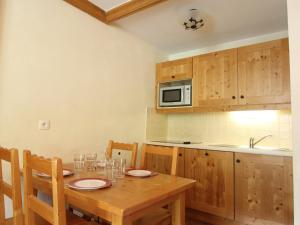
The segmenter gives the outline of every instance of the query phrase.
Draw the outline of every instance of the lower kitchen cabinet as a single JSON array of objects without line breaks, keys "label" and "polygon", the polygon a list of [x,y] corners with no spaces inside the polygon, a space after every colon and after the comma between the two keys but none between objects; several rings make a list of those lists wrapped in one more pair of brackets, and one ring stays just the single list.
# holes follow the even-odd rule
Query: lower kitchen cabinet
[{"label": "lower kitchen cabinet", "polygon": [[234,156],[232,152],[209,151],[194,149],[185,149],[185,177],[197,180],[195,187],[187,193],[187,207],[221,217],[230,219],[234,219]]},{"label": "lower kitchen cabinet", "polygon": [[292,163],[292,158],[288,157],[273,156],[237,153],[235,155],[235,220],[245,224],[257,224],[261,225],[265,224],[272,225],[289,225],[293,224],[293,186]]},{"label": "lower kitchen cabinet", "polygon": [[[186,205],[189,209],[187,213],[189,217],[199,221],[214,225],[293,225],[293,190],[292,157],[277,156],[256,154],[240,153],[184,148],[180,148],[177,175],[196,180],[194,188],[187,192],[186,201]],[[171,166],[171,157],[159,156],[149,154],[147,157],[147,168],[163,173],[169,174]],[[149,145],[147,147],[156,148],[171,148],[169,147]]]},{"label": "lower kitchen cabinet", "polygon": [[[147,153],[146,158],[146,168],[150,170],[165,174],[169,174],[171,173],[171,169],[172,159],[170,156],[166,156],[158,155]],[[178,163],[177,170],[177,176],[184,177],[184,151],[183,149],[179,149]],[[153,148],[160,149],[169,148],[173,148],[171,147],[152,145],[147,145],[147,148]]]}]

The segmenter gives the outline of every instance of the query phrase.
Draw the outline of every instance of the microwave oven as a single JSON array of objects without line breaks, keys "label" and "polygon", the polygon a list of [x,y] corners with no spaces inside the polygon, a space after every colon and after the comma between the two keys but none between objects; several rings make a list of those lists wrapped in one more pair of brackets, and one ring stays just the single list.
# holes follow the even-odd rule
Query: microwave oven
[{"label": "microwave oven", "polygon": [[172,107],[187,106],[191,106],[192,104],[192,85],[190,84],[184,84],[186,85],[168,86],[163,86],[159,88],[159,107]]}]

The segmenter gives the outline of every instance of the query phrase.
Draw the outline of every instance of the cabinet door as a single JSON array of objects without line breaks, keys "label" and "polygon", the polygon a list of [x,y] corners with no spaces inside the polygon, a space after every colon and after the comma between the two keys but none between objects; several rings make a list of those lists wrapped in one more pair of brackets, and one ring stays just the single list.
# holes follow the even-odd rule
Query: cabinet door
[{"label": "cabinet door", "polygon": [[195,187],[187,193],[187,206],[190,208],[208,213],[230,219],[234,219],[234,198],[233,194],[234,190],[233,176],[234,178],[233,163],[233,152],[223,152],[185,149],[185,177],[197,180]]},{"label": "cabinet door", "polygon": [[289,225],[293,224],[293,215],[292,172],[292,159],[287,157],[270,156],[262,155],[248,154],[236,153],[235,172],[235,210],[236,220],[240,222],[250,224]]},{"label": "cabinet door", "polygon": [[265,43],[243,47],[238,49],[238,67],[239,89],[239,100],[240,104],[261,104],[284,103],[290,103],[290,84],[289,61],[288,39],[282,39]]},{"label": "cabinet door", "polygon": [[164,82],[182,80],[192,79],[193,75],[192,71],[193,63],[192,58],[185,58],[187,59],[182,59],[178,60],[165,62],[157,64],[157,81],[160,82]]},{"label": "cabinet door", "polygon": [[[171,172],[172,158],[171,156],[166,156],[158,155],[147,153],[146,158],[146,168],[150,170],[165,174],[170,174]],[[183,177],[184,177],[184,151],[183,149],[179,149],[179,153],[177,171],[177,175]],[[169,147],[150,145],[147,147],[156,148],[161,148],[159,149],[165,148],[169,148]]]},{"label": "cabinet door", "polygon": [[228,50],[194,57],[193,62],[193,74],[194,72],[193,81],[193,105],[197,107],[206,106],[232,105],[236,105],[238,97],[237,76],[237,49]]}]

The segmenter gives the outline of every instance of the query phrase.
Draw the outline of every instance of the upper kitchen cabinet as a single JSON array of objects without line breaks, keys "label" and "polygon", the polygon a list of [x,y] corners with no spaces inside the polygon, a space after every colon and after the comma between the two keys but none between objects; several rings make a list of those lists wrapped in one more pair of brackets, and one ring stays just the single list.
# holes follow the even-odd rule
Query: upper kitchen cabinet
[{"label": "upper kitchen cabinet", "polygon": [[225,111],[244,110],[271,109],[285,109],[290,108],[290,82],[289,59],[289,53],[288,38],[232,49],[196,56],[192,58],[182,59],[169,62],[161,63],[157,65],[157,83],[180,80],[192,79],[192,107],[165,107],[158,111],[167,113],[186,112]]},{"label": "upper kitchen cabinet", "polygon": [[238,67],[239,85],[238,83],[239,91],[239,104],[247,104],[252,105],[267,104],[290,103],[290,84],[289,61],[288,38],[244,47],[238,49]]},{"label": "upper kitchen cabinet", "polygon": [[191,58],[185,58],[187,59],[183,59],[172,61],[164,62],[157,64],[157,77],[156,75],[157,82],[163,83],[164,82],[175,81],[192,79],[193,75],[193,59]]},{"label": "upper kitchen cabinet", "polygon": [[237,62],[237,49],[232,49],[230,50],[222,51],[194,57],[193,62],[193,106],[197,107],[206,106],[234,105],[238,104],[238,85]]}]

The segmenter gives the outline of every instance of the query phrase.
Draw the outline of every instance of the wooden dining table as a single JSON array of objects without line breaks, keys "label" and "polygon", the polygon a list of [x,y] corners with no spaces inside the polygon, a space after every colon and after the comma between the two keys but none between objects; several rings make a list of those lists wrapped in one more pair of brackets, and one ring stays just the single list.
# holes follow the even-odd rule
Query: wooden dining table
[{"label": "wooden dining table", "polygon": [[[158,174],[154,176],[143,178],[127,176],[116,181],[108,188],[90,191],[80,191],[69,188],[67,185],[71,180],[82,178],[105,178],[104,170],[92,172],[76,172],[73,176],[65,177],[65,197],[67,203],[106,220],[112,223],[112,225],[132,225],[133,221],[137,220],[153,210],[170,204],[172,219],[172,225],[185,225],[185,194],[188,189],[192,188],[195,183],[194,180],[163,174]],[[51,180],[45,182],[46,178],[40,178],[36,177],[34,184],[37,189],[47,194],[51,194]],[[67,164],[63,166],[66,169],[73,169],[73,164]]]}]

